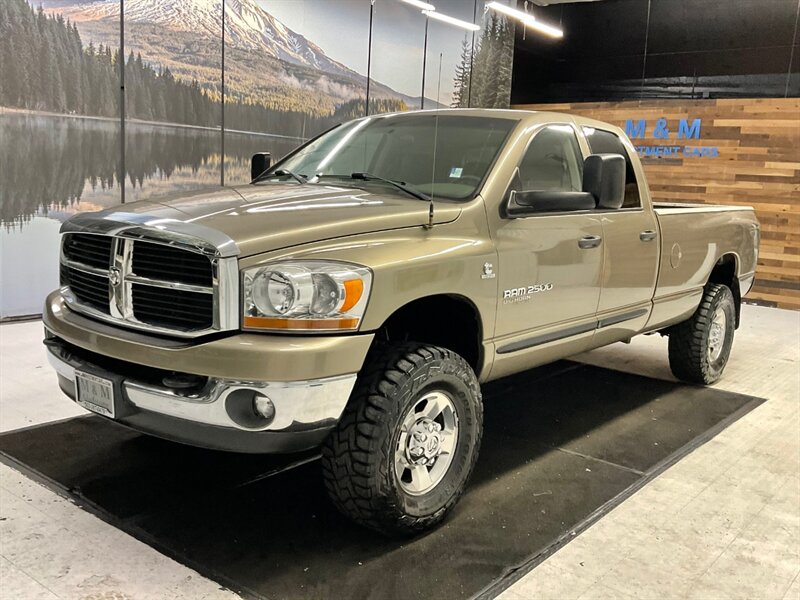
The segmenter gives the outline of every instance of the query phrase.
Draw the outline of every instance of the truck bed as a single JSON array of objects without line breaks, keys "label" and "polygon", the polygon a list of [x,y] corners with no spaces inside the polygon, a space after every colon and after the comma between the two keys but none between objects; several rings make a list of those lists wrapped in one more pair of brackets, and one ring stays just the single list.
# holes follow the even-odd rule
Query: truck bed
[{"label": "truck bed", "polygon": [[671,203],[654,202],[653,206],[659,225],[661,245],[660,265],[654,298],[654,312],[650,325],[664,326],[686,319],[697,307],[709,274],[718,260],[722,258],[720,250],[724,247],[726,255],[732,261],[737,275],[747,289],[742,289],[741,294],[746,293],[752,281],[757,259],[758,235],[758,225],[753,208],[748,206]]},{"label": "truck bed", "polygon": [[653,202],[653,207],[656,213],[660,215],[703,212],[726,212],[742,210],[747,211],[753,211],[752,206],[742,205],[722,205],[714,204],[692,203]]}]

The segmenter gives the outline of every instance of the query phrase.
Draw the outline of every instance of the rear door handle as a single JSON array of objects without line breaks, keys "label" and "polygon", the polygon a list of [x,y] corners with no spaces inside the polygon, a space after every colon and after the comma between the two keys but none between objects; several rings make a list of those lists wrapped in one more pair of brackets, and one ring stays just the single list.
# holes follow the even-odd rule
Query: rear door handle
[{"label": "rear door handle", "polygon": [[596,248],[601,244],[602,240],[602,236],[592,235],[582,237],[578,240],[578,244],[581,249],[585,249]]},{"label": "rear door handle", "polygon": [[657,236],[656,232],[652,230],[646,230],[639,233],[640,240],[645,242],[654,240]]}]

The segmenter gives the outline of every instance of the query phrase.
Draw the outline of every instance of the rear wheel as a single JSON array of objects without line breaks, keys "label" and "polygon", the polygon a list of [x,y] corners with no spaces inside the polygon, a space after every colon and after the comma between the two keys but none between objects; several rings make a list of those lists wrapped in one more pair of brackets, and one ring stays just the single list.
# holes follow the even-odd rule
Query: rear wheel
[{"label": "rear wheel", "polygon": [[676,377],[687,382],[708,385],[719,380],[730,356],[735,330],[735,304],[732,292],[727,286],[716,284],[707,284],[704,295],[698,308],[690,319],[673,327],[669,334],[669,357],[671,370]]},{"label": "rear wheel", "polygon": [[326,487],[333,502],[341,512],[361,525],[391,535],[410,535],[431,527],[443,520],[462,494],[477,458],[482,432],[482,408],[480,388],[474,373],[463,357],[447,349],[418,343],[386,344],[376,348],[368,359],[368,365],[361,374],[340,422],[323,447],[322,464]]}]

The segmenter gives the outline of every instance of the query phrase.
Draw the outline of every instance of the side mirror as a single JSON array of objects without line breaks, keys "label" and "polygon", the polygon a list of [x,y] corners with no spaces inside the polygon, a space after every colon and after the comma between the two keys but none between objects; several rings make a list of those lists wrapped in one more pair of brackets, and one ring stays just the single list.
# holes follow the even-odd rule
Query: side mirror
[{"label": "side mirror", "polygon": [[251,181],[255,179],[266,171],[271,165],[271,153],[267,152],[261,152],[253,155],[251,159]]},{"label": "side mirror", "polygon": [[584,162],[583,183],[583,191],[591,194],[597,200],[597,209],[619,209],[624,203],[626,166],[625,159],[621,154],[595,154],[588,156]]},{"label": "side mirror", "polygon": [[508,214],[512,216],[554,212],[566,212],[595,209],[596,203],[594,196],[586,192],[550,191],[511,191],[507,209]]}]

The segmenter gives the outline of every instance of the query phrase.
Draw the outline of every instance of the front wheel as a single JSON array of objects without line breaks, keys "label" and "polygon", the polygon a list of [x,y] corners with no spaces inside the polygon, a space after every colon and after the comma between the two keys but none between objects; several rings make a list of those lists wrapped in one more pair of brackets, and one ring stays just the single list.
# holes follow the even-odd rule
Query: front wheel
[{"label": "front wheel", "polygon": [[687,382],[708,385],[719,380],[730,356],[735,330],[735,304],[733,294],[727,286],[716,284],[707,284],[701,303],[691,318],[673,327],[669,334],[669,359],[671,370],[676,377]]},{"label": "front wheel", "polygon": [[359,524],[389,535],[410,535],[431,527],[443,520],[461,496],[477,459],[482,433],[482,404],[480,388],[473,370],[461,356],[447,349],[418,343],[380,345],[371,353],[338,426],[322,448],[322,465],[326,488],[333,502],[341,512]]}]

